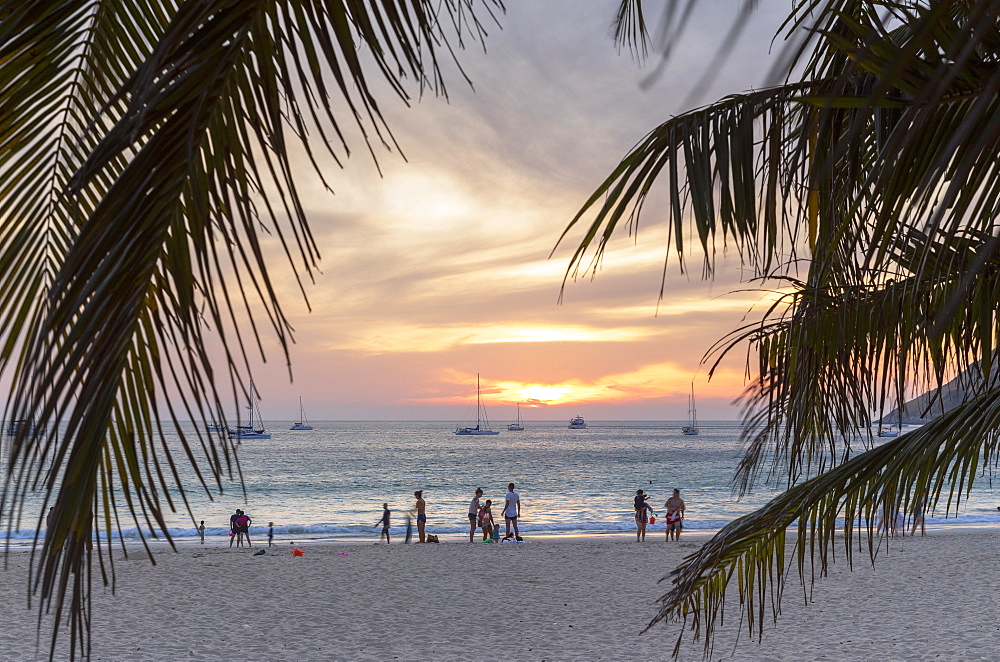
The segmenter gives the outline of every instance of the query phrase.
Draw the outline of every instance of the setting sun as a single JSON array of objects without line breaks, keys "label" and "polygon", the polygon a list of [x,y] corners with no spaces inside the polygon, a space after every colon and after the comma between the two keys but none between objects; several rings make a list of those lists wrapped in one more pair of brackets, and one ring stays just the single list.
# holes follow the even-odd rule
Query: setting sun
[{"label": "setting sun", "polygon": [[557,401],[573,391],[569,388],[553,386],[532,385],[517,391],[518,395],[528,401],[536,401],[548,403]]}]

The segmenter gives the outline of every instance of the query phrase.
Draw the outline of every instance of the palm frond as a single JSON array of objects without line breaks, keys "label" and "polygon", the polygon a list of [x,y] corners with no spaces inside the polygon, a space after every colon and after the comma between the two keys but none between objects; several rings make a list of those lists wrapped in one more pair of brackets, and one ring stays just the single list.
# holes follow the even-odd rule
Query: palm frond
[{"label": "palm frond", "polygon": [[[917,510],[954,514],[974,484],[980,470],[997,460],[997,431],[1000,427],[1000,391],[994,390],[947,413],[924,426],[859,455],[838,466],[790,488],[758,510],[726,525],[694,554],[690,555],[670,574],[671,590],[660,599],[661,609],[646,628],[666,620],[680,620],[698,638],[704,638],[706,654],[710,654],[716,623],[724,611],[728,584],[736,581],[743,619],[750,634],[759,636],[766,617],[776,618],[792,565],[786,558],[787,531],[793,529],[795,566],[805,598],[818,577],[825,575],[834,558],[841,533],[846,562],[853,565],[856,553],[864,552],[873,564],[881,548],[892,543],[885,533],[876,530],[879,521],[893,521],[897,512],[904,513],[909,521]],[[683,641],[683,630],[675,645],[675,655]]]},{"label": "palm frond", "polygon": [[[233,442],[198,432],[167,446],[162,427],[185,420],[221,420],[220,380],[226,378],[234,395],[255,361],[265,358],[260,334],[276,336],[284,356],[293,336],[272,284],[264,238],[276,235],[303,292],[319,258],[292,175],[290,147],[299,143],[318,170],[323,156],[308,142],[311,131],[320,132],[322,152],[339,163],[349,153],[348,126],[355,126],[372,155],[377,146],[396,147],[380,113],[373,77],[406,102],[426,89],[445,94],[440,65],[468,40],[481,41],[487,29],[477,15],[503,9],[493,1],[281,2],[214,0],[207,2],[78,3],[2,2],[0,28],[0,170],[5,173],[0,226],[0,368],[14,381],[5,419],[31,419],[49,432],[42,438],[20,433],[11,443],[0,512],[13,514],[7,525],[15,528],[24,515],[42,521],[42,513],[22,513],[28,492],[41,490],[54,507],[54,525],[36,540],[34,580],[42,609],[55,613],[50,649],[55,653],[60,623],[69,621],[71,656],[90,653],[88,604],[92,570],[99,570],[103,583],[113,582],[114,567],[108,546],[125,517],[140,530],[171,539],[164,523],[167,512],[190,510],[177,462],[190,463],[209,497],[239,470]],[[221,371],[205,348],[211,333],[220,339],[227,363]],[[94,531],[99,531],[96,553],[88,549]]]},{"label": "palm frond", "polygon": [[[582,235],[566,271],[566,280],[594,271],[615,233],[635,230],[648,198],[661,190],[666,203],[658,208],[668,227],[670,251],[683,271],[688,250],[683,238],[689,227],[705,257],[703,275],[711,277],[718,244],[732,248],[764,288],[783,285],[782,295],[757,322],[746,324],[718,342],[706,355],[713,369],[739,347],[748,346],[747,372],[756,376],[744,398],[745,454],[735,483],[738,491],[750,490],[761,477],[787,480],[788,491],[763,509],[728,526],[674,574],[674,587],[657,619],[684,617],[710,640],[732,577],[739,583],[739,598],[750,627],[760,627],[769,590],[776,610],[784,582],[784,528],[797,521],[798,572],[817,554],[825,569],[840,516],[849,539],[857,517],[869,521],[878,503],[909,506],[923,494],[947,495],[950,509],[972,482],[978,467],[995,459],[998,399],[994,374],[997,322],[1000,171],[996,156],[1000,151],[1000,1],[898,3],[878,0],[800,0],[780,28],[788,44],[775,71],[783,81],[763,90],[736,95],[665,121],[629,152],[572,219],[560,242],[574,230]],[[857,426],[900,406],[912,390],[935,388],[966,369],[978,369],[983,378],[973,383],[972,401],[893,443],[875,448],[871,437],[858,435]]]}]

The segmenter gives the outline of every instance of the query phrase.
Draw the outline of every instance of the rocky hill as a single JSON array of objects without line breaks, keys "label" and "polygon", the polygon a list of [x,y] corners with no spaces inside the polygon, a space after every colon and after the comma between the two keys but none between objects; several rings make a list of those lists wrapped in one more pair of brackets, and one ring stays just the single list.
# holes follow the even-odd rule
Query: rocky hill
[{"label": "rocky hill", "polygon": [[[940,400],[934,401],[938,388],[927,392],[905,403],[902,409],[901,423],[906,424],[922,424],[966,401],[974,391],[983,384],[983,376],[979,363],[960,374],[955,378],[942,386]],[[895,424],[899,418],[895,409],[882,418],[883,424]],[[992,370],[996,378],[997,369],[996,364]]]}]

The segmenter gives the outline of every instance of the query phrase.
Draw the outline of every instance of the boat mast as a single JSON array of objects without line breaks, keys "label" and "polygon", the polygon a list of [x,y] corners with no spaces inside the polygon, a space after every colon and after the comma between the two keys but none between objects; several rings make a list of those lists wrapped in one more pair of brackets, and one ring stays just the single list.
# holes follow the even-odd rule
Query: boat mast
[{"label": "boat mast", "polygon": [[693,387],[693,381],[691,385],[690,406],[690,413],[693,427],[697,427],[697,412]]},{"label": "boat mast", "polygon": [[249,407],[248,405],[249,413],[249,420],[248,425],[251,431],[254,429],[253,418],[254,420],[254,390],[252,378],[249,381]]}]

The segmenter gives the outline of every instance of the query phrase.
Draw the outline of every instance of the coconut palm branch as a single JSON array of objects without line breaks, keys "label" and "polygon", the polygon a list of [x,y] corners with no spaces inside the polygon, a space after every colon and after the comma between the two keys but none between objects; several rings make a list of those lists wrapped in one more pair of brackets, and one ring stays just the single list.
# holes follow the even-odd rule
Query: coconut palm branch
[{"label": "coconut palm branch", "polygon": [[[712,366],[739,348],[748,347],[747,371],[755,376],[743,399],[746,449],[733,488],[744,493],[760,479],[784,480],[788,493],[726,528],[672,576],[673,586],[654,622],[681,617],[711,638],[729,582],[735,577],[749,627],[760,628],[766,591],[781,593],[785,527],[797,520],[799,569],[815,554],[824,568],[839,525],[850,538],[856,516],[867,517],[878,501],[907,506],[927,492],[960,496],[981,464],[994,460],[996,380],[992,380],[997,321],[1000,172],[1000,2],[906,2],[846,0],[806,0],[796,3],[781,30],[788,42],[776,85],[726,98],[667,120],[640,141],[589,198],[563,234],[582,233],[566,274],[569,279],[595,270],[610,240],[622,231],[634,232],[651,199],[669,231],[671,252],[685,271],[692,248],[703,254],[702,274],[712,276],[720,246],[734,252],[765,288],[779,288],[778,301],[752,322],[721,339],[705,356]],[[856,426],[901,405],[911,391],[936,387],[969,367],[982,370],[970,403],[918,432],[881,447]],[[626,2],[620,15],[637,15],[639,2]],[[684,240],[689,228],[696,239],[694,248]]]},{"label": "coconut palm branch", "polygon": [[[861,453],[819,475],[791,487],[758,510],[728,524],[695,553],[688,556],[670,575],[672,590],[660,599],[662,609],[648,627],[667,619],[679,619],[694,632],[696,638],[703,636],[707,655],[712,652],[712,636],[725,605],[726,587],[736,581],[743,617],[750,634],[759,636],[766,618],[776,618],[791,566],[795,565],[804,598],[809,599],[812,582],[826,572],[835,555],[841,532],[848,542],[858,533],[858,550],[848,543],[842,547],[847,563],[854,564],[855,554],[863,551],[872,562],[892,539],[879,533],[879,527],[895,528],[896,513],[905,514],[909,524],[915,512],[935,510],[940,514],[955,513],[970,490],[982,466],[997,459],[997,428],[1000,424],[1000,390],[995,390],[948,412],[928,424],[869,451]],[[794,560],[786,558],[786,535],[790,526],[795,531]],[[675,654],[682,643],[683,632],[677,639]]]},{"label": "coconut palm branch", "polygon": [[[382,117],[378,99],[395,96],[406,102],[427,90],[446,93],[440,69],[467,40],[478,41],[486,34],[482,19],[503,6],[489,0],[355,2],[234,0],[64,3],[30,0],[0,3],[0,173],[0,371],[13,383],[4,419],[34,419],[39,437],[22,428],[7,448],[0,509],[10,531],[26,519],[43,529],[43,513],[53,506],[54,523],[34,540],[32,591],[43,613],[52,612],[51,651],[54,656],[61,623],[70,624],[69,657],[90,652],[88,604],[93,573],[113,586],[112,538],[125,526],[171,541],[164,518],[167,511],[185,511],[194,520],[177,466],[189,463],[208,497],[239,472],[233,443],[198,431],[167,444],[163,426],[186,420],[224,420],[218,387],[226,384],[235,398],[253,361],[263,360],[262,333],[276,337],[286,362],[293,331],[281,308],[265,261],[275,245],[283,251],[303,293],[319,258],[292,175],[299,163],[309,163],[324,177],[323,165],[342,162],[350,153],[350,134],[370,151],[397,148]],[[26,496],[39,490],[46,498],[41,512],[24,512]]]}]

